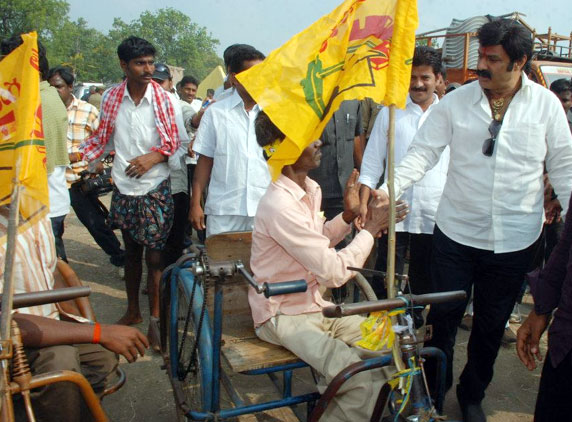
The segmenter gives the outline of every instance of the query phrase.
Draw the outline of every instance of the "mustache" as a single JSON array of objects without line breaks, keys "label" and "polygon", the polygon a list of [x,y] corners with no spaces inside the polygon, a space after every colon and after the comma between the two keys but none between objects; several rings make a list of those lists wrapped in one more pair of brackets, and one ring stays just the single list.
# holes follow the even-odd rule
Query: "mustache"
[{"label": "mustache", "polygon": [[411,91],[418,92],[425,92],[428,90],[424,88],[411,88]]},{"label": "mustache", "polygon": [[490,79],[492,78],[492,74],[487,70],[477,70],[476,73],[479,77],[489,78]]}]

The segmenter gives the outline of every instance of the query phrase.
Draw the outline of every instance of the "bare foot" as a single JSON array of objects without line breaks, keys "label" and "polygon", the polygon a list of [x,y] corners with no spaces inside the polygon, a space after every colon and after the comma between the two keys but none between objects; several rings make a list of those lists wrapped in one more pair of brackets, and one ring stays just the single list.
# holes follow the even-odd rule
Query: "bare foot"
[{"label": "bare foot", "polygon": [[116,324],[121,325],[132,325],[140,323],[143,321],[142,317],[140,313],[134,314],[126,313],[125,315],[116,322]]}]

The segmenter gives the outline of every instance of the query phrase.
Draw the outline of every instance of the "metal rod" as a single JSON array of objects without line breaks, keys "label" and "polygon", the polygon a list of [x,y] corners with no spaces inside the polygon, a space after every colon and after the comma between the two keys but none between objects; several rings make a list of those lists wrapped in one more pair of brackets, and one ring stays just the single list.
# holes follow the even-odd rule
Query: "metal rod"
[{"label": "metal rod", "polygon": [[[60,382],[72,382],[78,386],[85,402],[91,412],[93,417],[96,422],[106,422],[108,419],[101,406],[99,398],[97,397],[88,381],[82,374],[67,370],[61,370],[33,376],[30,382],[30,390]],[[18,384],[13,381],[10,385],[13,394],[20,392],[20,388]]]},{"label": "metal rod", "polygon": [[[80,297],[85,297],[91,295],[91,288],[87,286],[80,287],[60,288],[53,290],[30,293],[14,294],[13,297],[13,304],[12,309],[17,309],[19,308],[36,306],[70,300]],[[0,296],[3,300],[3,295]]]},{"label": "metal rod", "polygon": [[415,295],[399,296],[404,299],[397,298],[348,304],[342,304],[323,308],[322,312],[324,316],[337,318],[345,316],[362,314],[377,311],[393,309],[405,306],[408,302],[411,306],[441,303],[466,300],[466,292],[462,290],[449,292],[434,293],[419,295]]},{"label": "metal rod", "polygon": [[14,263],[16,252],[17,233],[19,222],[20,184],[18,179],[21,165],[21,156],[18,156],[15,164],[12,182],[14,187],[10,201],[10,206],[7,230],[7,240],[6,244],[3,294],[1,304],[5,312],[2,312],[0,319],[0,340],[10,340],[10,334],[13,293],[14,271]]}]

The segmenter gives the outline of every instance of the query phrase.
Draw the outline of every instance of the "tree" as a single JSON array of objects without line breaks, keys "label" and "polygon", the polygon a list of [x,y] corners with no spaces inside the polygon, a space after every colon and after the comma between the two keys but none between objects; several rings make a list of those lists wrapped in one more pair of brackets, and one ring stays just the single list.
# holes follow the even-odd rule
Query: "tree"
[{"label": "tree", "polygon": [[87,22],[81,17],[76,22],[68,21],[64,23],[48,47],[48,55],[51,66],[62,65],[71,67],[76,75],[76,79],[81,81],[102,82],[107,83],[117,81],[122,77],[112,41],[109,37],[94,29],[87,26]]},{"label": "tree", "polygon": [[108,36],[118,44],[125,38],[131,35],[139,36],[151,42],[157,50],[157,60],[173,65],[185,68],[185,73],[194,75],[200,80],[206,76],[213,68],[222,63],[221,59],[216,55],[215,48],[220,43],[209,34],[206,28],[192,22],[188,16],[181,12],[171,8],[165,8],[154,13],[147,11],[143,12],[138,19],[128,24],[118,18],[114,19],[113,27]]},{"label": "tree", "polygon": [[43,41],[49,42],[53,37],[54,32],[58,30],[67,19],[67,15],[69,10],[69,4],[64,0],[2,0],[0,3],[0,40],[23,32],[28,32],[33,30],[37,31]]}]

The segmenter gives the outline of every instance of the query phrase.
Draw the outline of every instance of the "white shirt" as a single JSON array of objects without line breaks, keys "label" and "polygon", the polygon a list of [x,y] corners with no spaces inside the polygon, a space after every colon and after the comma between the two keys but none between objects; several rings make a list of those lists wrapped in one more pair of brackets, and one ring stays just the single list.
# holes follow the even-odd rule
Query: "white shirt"
[{"label": "white shirt", "polygon": [[49,207],[49,211],[48,216],[51,218],[63,216],[68,214],[70,210],[70,198],[66,180],[66,172],[67,166],[56,166],[51,174],[48,175]]},{"label": "white shirt", "polygon": [[[447,147],[436,166],[427,172],[423,178],[405,191],[401,196],[409,205],[410,212],[404,221],[396,224],[396,231],[402,232],[432,234],[434,229],[435,215],[446,180],[449,161],[449,151]],[[389,109],[386,107],[381,110],[377,117],[364,153],[360,173],[359,182],[375,190],[382,173],[384,162],[386,162],[389,124]],[[395,119],[395,163],[399,164],[405,155],[416,133],[439,101],[438,97],[434,94],[434,101],[425,112],[408,97],[405,110],[397,109]],[[387,179],[387,162],[385,168],[385,176]]]},{"label": "white shirt", "polygon": [[195,152],[214,159],[205,209],[206,215],[237,215],[254,217],[258,204],[270,183],[270,176],[267,164],[263,157],[262,150],[256,139],[254,123],[260,109],[257,104],[248,114],[244,108],[244,103],[236,90],[231,96],[221,101],[218,101],[208,108],[202,118],[193,148]]},{"label": "white shirt", "polygon": [[522,72],[522,85],[508,107],[492,156],[487,158],[482,152],[483,141],[491,136],[488,130],[492,117],[488,101],[478,82],[465,85],[446,95],[434,109],[415,137],[406,156],[397,167],[395,173],[395,187],[397,198],[437,163],[446,146],[450,146],[450,162],[447,180],[436,216],[436,225],[452,240],[471,247],[503,253],[521,250],[532,244],[539,236],[543,222],[543,169],[545,164],[554,189],[563,207],[567,208],[572,186],[572,138],[562,106],[554,94],[530,80]]},{"label": "white shirt", "polygon": [[[179,193],[188,193],[188,186],[187,169],[185,161],[190,140],[186,130],[179,131],[180,143],[179,153],[181,165],[179,169],[172,169],[170,174],[171,180],[171,192],[173,195]],[[184,114],[181,105],[180,100],[177,99],[173,93],[167,92],[168,95],[173,105],[176,123],[178,128],[185,127],[184,120]]]},{"label": "white shirt", "polygon": [[[161,143],[160,135],[156,127],[152,99],[152,85],[148,84],[144,97],[136,107],[126,87],[122,102],[119,108],[112,137],[115,153],[112,175],[113,180],[120,193],[126,195],[144,195],[155,188],[169,176],[169,168],[174,170],[180,168],[183,149],[179,149],[175,154],[169,156],[168,162],[162,162],[155,165],[139,179],[128,177],[125,172],[130,160],[150,152],[152,147],[159,147]],[[186,132],[183,124],[181,125],[182,119],[176,119],[179,136]]]}]

